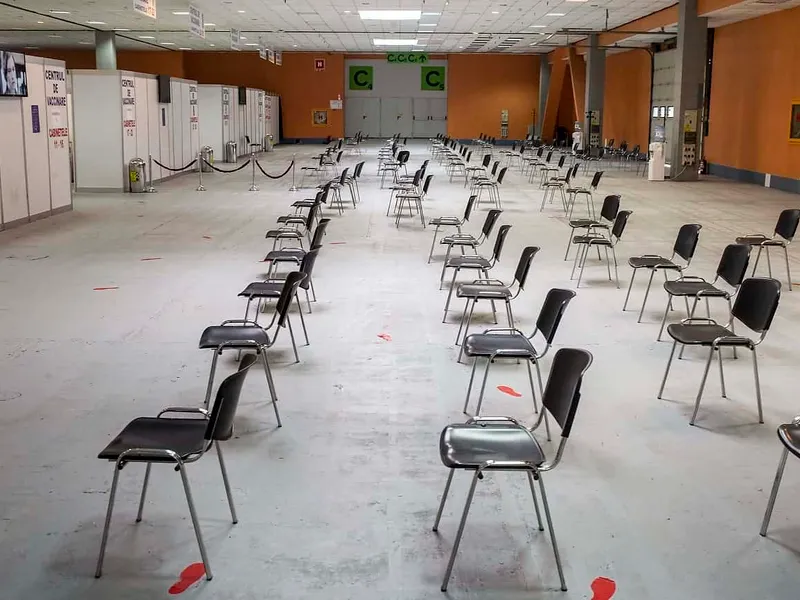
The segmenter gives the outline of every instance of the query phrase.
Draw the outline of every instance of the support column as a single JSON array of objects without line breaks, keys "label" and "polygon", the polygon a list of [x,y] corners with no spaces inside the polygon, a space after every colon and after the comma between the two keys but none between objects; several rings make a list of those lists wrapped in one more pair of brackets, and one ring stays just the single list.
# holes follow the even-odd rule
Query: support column
[{"label": "support column", "polygon": [[675,113],[671,135],[670,170],[671,179],[677,181],[694,181],[698,179],[697,165],[700,159],[699,150],[702,132],[701,125],[706,59],[707,31],[707,19],[698,17],[697,8],[697,0],[680,0],[675,72]]},{"label": "support column", "polygon": [[605,68],[606,50],[599,48],[599,34],[590,34],[586,68],[585,112],[583,116],[584,128],[584,145],[598,147],[602,145],[601,139],[605,83]]},{"label": "support column", "polygon": [[548,92],[550,82],[551,66],[545,54],[540,59],[539,92],[537,117],[535,131],[535,136],[542,137],[544,118],[546,109]]},{"label": "support column", "polygon": [[102,70],[117,70],[115,33],[112,31],[95,31],[96,62],[96,68]]}]

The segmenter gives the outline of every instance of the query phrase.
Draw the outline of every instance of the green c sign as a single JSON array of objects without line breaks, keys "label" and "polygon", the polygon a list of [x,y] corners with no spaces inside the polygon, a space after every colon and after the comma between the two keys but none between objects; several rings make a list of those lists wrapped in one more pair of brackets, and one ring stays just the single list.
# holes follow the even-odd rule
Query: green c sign
[{"label": "green c sign", "polygon": [[349,66],[349,90],[366,91],[373,89],[373,66]]},{"label": "green c sign", "polygon": [[389,53],[386,55],[388,63],[409,64],[424,64],[428,62],[428,55],[423,53],[412,52],[410,53]]},{"label": "green c sign", "polygon": [[446,66],[423,66],[421,69],[421,90],[426,91],[445,91],[446,73]]}]

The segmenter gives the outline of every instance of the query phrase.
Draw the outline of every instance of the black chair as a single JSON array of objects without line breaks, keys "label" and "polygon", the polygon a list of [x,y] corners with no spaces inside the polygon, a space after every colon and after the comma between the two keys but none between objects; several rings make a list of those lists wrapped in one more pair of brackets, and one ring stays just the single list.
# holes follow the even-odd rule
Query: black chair
[{"label": "black chair", "polygon": [[399,227],[400,219],[402,215],[404,202],[408,205],[409,215],[413,217],[413,210],[416,209],[420,217],[421,223],[424,229],[426,226],[424,214],[423,202],[428,194],[429,188],[434,177],[433,173],[425,176],[425,181],[420,189],[400,192],[396,197],[397,202],[395,220],[396,227]]},{"label": "black chair", "polygon": [[247,135],[245,135],[245,140],[251,154],[257,153],[262,151],[262,145],[258,143],[252,143],[250,137]]},{"label": "black chair", "polygon": [[[300,272],[293,272],[288,274],[270,324],[265,329],[253,321],[227,320],[220,325],[207,327],[201,335],[198,348],[214,350],[204,405],[208,408],[218,359],[224,350],[253,350],[261,357],[274,410],[279,428],[281,423],[277,405],[278,400],[270,368],[266,350],[274,346],[281,328],[287,326],[289,308],[305,275]],[[274,334],[269,332],[275,326]]]},{"label": "black chair", "polygon": [[613,257],[615,271],[616,285],[619,290],[618,264],[615,249],[623,234],[632,211],[619,211],[616,216],[612,228],[606,237],[601,231],[596,233],[590,232],[585,235],[581,235],[573,237],[573,243],[579,247],[576,254],[570,279],[574,278],[574,272],[578,264],[580,264],[580,271],[576,287],[580,286],[586,262],[591,248],[596,248],[600,259],[600,247],[604,248],[609,281],[612,280],[610,265],[609,248]]},{"label": "black chair", "polygon": [[564,260],[568,260],[568,255],[576,229],[585,229],[587,234],[596,229],[610,229],[614,222],[618,213],[621,199],[620,195],[610,195],[605,197],[601,210],[599,220],[587,218],[571,220],[567,223],[571,229]]},{"label": "black chair", "polygon": [[411,192],[419,190],[424,174],[423,169],[417,169],[409,180],[401,182],[397,182],[389,188],[390,192],[389,200],[387,206],[386,217],[392,212],[393,205],[395,212],[397,211],[398,201],[394,195],[406,192]]},{"label": "black chair", "polygon": [[[497,174],[495,179],[480,179],[476,181],[474,188],[477,192],[478,203],[479,203],[484,189],[488,191],[490,201],[499,209],[501,208],[501,203],[499,189],[503,182],[508,169],[508,167],[502,167]],[[498,162],[494,164],[497,166]]]},{"label": "black chair", "polygon": [[[233,524],[238,522],[220,442],[229,440],[233,434],[234,421],[244,380],[250,368],[256,361],[258,355],[248,355],[241,361],[237,372],[227,377],[219,387],[214,404],[210,412],[202,408],[184,407],[170,407],[163,410],[155,417],[141,417],[133,420],[99,453],[98,458],[114,462],[114,471],[95,576],[101,577],[103,564],[120,472],[129,463],[146,463],[146,470],[136,520],[141,522],[152,463],[172,465],[180,473],[192,523],[198,544],[207,581],[213,577],[195,508],[185,465],[200,460],[213,445],[216,449]],[[198,415],[202,418],[161,418],[168,414]]]},{"label": "black chair", "polygon": [[465,188],[471,182],[481,176],[480,174],[486,175],[485,174],[492,160],[492,156],[490,153],[484,155],[480,166],[466,167],[465,171],[467,175],[465,175]]},{"label": "black chair", "polygon": [[283,227],[273,230],[268,230],[265,235],[265,239],[273,239],[273,250],[275,250],[278,242],[285,240],[293,240],[298,242],[302,249],[302,240],[304,236],[308,237],[311,242],[311,231],[321,207],[320,202],[312,206],[301,225],[302,229],[295,227]]},{"label": "black chair", "polygon": [[584,187],[571,187],[567,186],[566,192],[568,197],[567,200],[569,207],[568,219],[572,219],[575,204],[578,196],[582,195],[586,197],[587,209],[587,218],[592,219],[596,219],[596,214],[594,204],[593,194],[598,188],[604,174],[604,171],[596,171],[593,176],[588,188]]},{"label": "black chair", "polygon": [[[495,301],[504,301],[509,328],[515,328],[511,302],[517,298],[524,289],[533,260],[541,248],[534,246],[530,246],[523,249],[515,271],[513,281],[507,285],[502,280],[478,279],[468,284],[459,284],[455,293],[458,299],[465,299],[465,304],[455,342],[459,346],[463,329],[463,338],[467,337],[475,306],[479,300],[490,300],[495,321],[497,324]],[[463,344],[457,361],[460,362],[463,349]]]},{"label": "black chair", "polygon": [[476,199],[476,195],[471,195],[468,199],[462,219],[456,216],[441,216],[430,220],[429,224],[435,226],[433,239],[428,258],[428,264],[430,264],[438,233],[440,228],[445,227],[455,227],[458,233],[461,234],[461,227],[468,222],[472,213]]},{"label": "black chair", "polygon": [[788,247],[796,233],[800,219],[800,209],[786,209],[781,212],[772,237],[768,237],[763,234],[750,234],[736,238],[736,243],[751,246],[755,246],[759,248],[752,275],[755,276],[762,250],[766,250],[769,277],[772,277],[771,263],[769,251],[770,247],[781,247],[784,252],[789,288],[792,292],[792,285],[790,268],[788,256]]},{"label": "black chair", "polygon": [[[270,263],[268,269],[267,278],[273,277],[273,272],[279,263],[288,262],[299,266],[307,251],[302,248],[288,248],[284,247],[279,250],[274,250],[268,253],[263,262]],[[310,249],[322,248],[322,240],[331,219],[323,218],[319,222],[314,231],[311,244]],[[308,282],[315,302],[316,301],[315,290],[314,291],[313,281]]]},{"label": "black chair", "polygon": [[480,278],[481,274],[485,279],[489,279],[488,272],[499,262],[507,235],[512,225],[504,225],[500,227],[494,246],[492,254],[489,258],[478,255],[466,255],[451,257],[447,259],[444,265],[445,269],[450,268],[454,269],[454,272],[444,309],[443,322],[446,322],[446,318],[451,298],[456,286],[456,279],[460,271],[464,269],[469,270],[477,270]]},{"label": "black chair", "polygon": [[800,458],[800,417],[795,417],[792,423],[784,424],[780,425],[777,429],[778,437],[784,447],[782,451],[773,485],[760,531],[761,537],[766,536],[768,527],[782,478],[789,452],[791,452],[795,457]]},{"label": "black chair", "polygon": [[445,271],[445,266],[450,257],[451,252],[454,247],[460,248],[462,255],[465,253],[465,248],[469,248],[475,253],[477,253],[477,248],[487,241],[502,212],[500,209],[490,209],[483,223],[479,237],[475,238],[473,235],[460,233],[447,236],[440,240],[440,244],[447,246],[447,249],[440,278],[440,290],[444,279]]},{"label": "black chair", "polygon": [[[592,362],[592,355],[583,349],[563,348],[555,354],[542,400],[543,408],[535,424],[529,429],[511,417],[478,417],[445,427],[440,436],[439,449],[441,462],[450,470],[432,531],[437,532],[455,470],[473,471],[472,480],[441,589],[446,592],[477,484],[488,471],[510,471],[523,472],[527,475],[540,531],[544,531],[534,484],[538,480],[562,591],[567,590],[542,474],[556,467],[562,458],[573,424],[580,399],[582,379]],[[550,412],[561,428],[561,440],[554,457],[549,461],[533,433],[545,417],[546,412]]]},{"label": "black chair", "polygon": [[[671,258],[666,258],[659,255],[646,255],[631,257],[628,261],[633,270],[623,309],[626,310],[634,279],[639,269],[646,269],[650,271],[650,276],[638,318],[637,322],[641,322],[642,317],[652,283],[653,277],[656,271],[662,271],[667,281],[667,271],[676,271],[680,273],[689,267],[698,243],[699,235],[702,225],[696,224],[686,224],[680,227],[673,249]],[[682,265],[676,262],[678,256],[686,262]]]},{"label": "black chair", "polygon": [[543,188],[545,184],[549,177],[554,173],[556,177],[560,173],[564,166],[566,159],[566,155],[562,154],[559,159],[558,163],[554,166],[550,165],[545,165],[540,168],[541,179],[540,182],[540,187]]},{"label": "black chair", "polygon": [[[480,415],[480,410],[483,400],[490,367],[498,359],[526,360],[531,389],[534,411],[538,412],[536,397],[530,365],[533,363],[536,368],[540,392],[542,385],[539,362],[549,351],[567,306],[576,295],[575,291],[555,288],[549,291],[540,310],[533,333],[529,336],[514,328],[496,328],[488,329],[479,334],[472,334],[466,337],[463,348],[467,356],[474,359],[463,411],[466,415],[478,361],[482,357],[487,361],[477,404],[475,415]],[[541,352],[537,351],[532,342],[538,332],[544,340],[546,345]],[[549,427],[545,422],[548,439],[550,438]]]},{"label": "black chair", "polygon": [[303,209],[309,209],[318,204],[327,204],[327,200],[330,190],[331,182],[327,182],[322,188],[317,191],[314,199],[308,198],[294,201],[291,205],[297,214],[301,213]]},{"label": "black chair", "polygon": [[[672,324],[667,327],[667,332],[674,341],[658,396],[661,399],[677,344],[706,347],[710,349],[689,425],[694,425],[712,359],[717,351],[719,360],[722,396],[727,397],[725,386],[721,348],[726,347],[746,347],[752,352],[759,421],[763,423],[762,403],[756,352],[756,348],[764,339],[770,327],[780,299],[780,281],[768,278],[750,278],[742,283],[732,309],[729,323],[724,326],[709,318],[687,318],[679,324]],[[736,334],[733,328],[734,319],[738,320],[751,330],[761,335],[757,341]]]},{"label": "black chair", "polygon": [[[665,282],[664,288],[669,297],[656,341],[660,341],[671,305],[673,297],[684,297],[688,317],[693,317],[698,302],[701,298],[705,299],[707,315],[710,319],[709,298],[721,298],[726,300],[728,304],[728,310],[730,314],[732,298],[736,293],[745,277],[749,261],[750,247],[742,244],[729,244],[724,250],[717,268],[715,277],[710,283],[701,277],[693,276],[681,276],[679,279]],[[726,290],[718,286],[718,282],[726,282],[733,290]],[[693,303],[690,309],[688,301],[689,297],[693,297]]]},{"label": "black chair", "polygon": [[366,161],[361,161],[355,165],[352,175],[347,176],[345,179],[345,183],[348,187],[350,191],[354,207],[355,208],[357,203],[360,202],[360,191],[358,185],[358,181],[360,178]]},{"label": "black chair", "polygon": [[555,196],[556,191],[560,192],[562,202],[562,206],[566,212],[568,207],[567,204],[567,197],[564,191],[570,187],[572,179],[576,176],[580,163],[577,163],[567,169],[566,176],[554,176],[547,179],[543,185],[544,191],[540,211],[541,213],[549,200],[551,204]]}]

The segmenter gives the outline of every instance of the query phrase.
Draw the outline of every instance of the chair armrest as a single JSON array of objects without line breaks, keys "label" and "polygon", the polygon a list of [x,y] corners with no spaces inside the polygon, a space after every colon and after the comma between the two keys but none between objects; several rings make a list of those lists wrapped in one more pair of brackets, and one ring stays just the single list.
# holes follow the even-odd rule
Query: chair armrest
[{"label": "chair armrest", "polygon": [[718,324],[714,319],[701,317],[692,317],[690,318],[682,319],[680,324],[690,324],[693,322],[702,322],[707,324],[711,324],[715,325]]},{"label": "chair armrest", "polygon": [[121,469],[125,460],[154,458],[167,458],[171,459],[180,465],[184,462],[177,453],[169,449],[132,448],[122,452],[116,459],[116,463]]},{"label": "chair armrest", "polygon": [[483,331],[483,334],[499,332],[509,332],[518,334],[526,338],[525,334],[518,329],[514,328],[490,328]]},{"label": "chair armrest", "polygon": [[162,415],[168,413],[179,413],[198,414],[202,414],[206,420],[209,416],[209,411],[203,408],[197,407],[167,407],[158,413],[157,418],[161,418]]},{"label": "chair armrest", "polygon": [[228,324],[235,324],[250,325],[260,327],[258,323],[254,321],[245,319],[229,319],[231,320],[226,320],[221,323],[221,326],[224,326]]},{"label": "chair armrest", "polygon": [[721,345],[736,345],[747,346],[751,347],[755,345],[755,342],[749,338],[741,336],[721,336],[712,341],[712,347],[715,348],[719,347]]},{"label": "chair armrest", "polygon": [[[465,422],[468,424],[472,424],[486,422],[510,422],[516,425],[522,426],[522,424],[516,419],[512,417],[502,416],[478,416],[470,418]],[[800,419],[800,417],[796,418]]]},{"label": "chair armrest", "polygon": [[491,460],[487,460],[479,466],[478,471],[489,469],[519,468],[534,470],[537,466],[528,461],[519,461],[509,460],[503,461]]},{"label": "chair armrest", "polygon": [[497,286],[497,285],[506,287],[505,283],[500,280],[496,279],[480,279],[474,280],[469,285],[493,285]]},{"label": "chair armrest", "polygon": [[687,275],[683,275],[675,280],[676,281],[690,281],[688,280],[705,282],[707,281],[703,278],[698,276]]}]

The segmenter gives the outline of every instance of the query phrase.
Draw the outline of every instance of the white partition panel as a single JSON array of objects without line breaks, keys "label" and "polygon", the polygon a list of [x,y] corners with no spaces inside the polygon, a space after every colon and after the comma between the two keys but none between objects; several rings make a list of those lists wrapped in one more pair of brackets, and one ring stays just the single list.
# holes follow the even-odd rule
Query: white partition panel
[{"label": "white partition panel", "polygon": [[200,139],[199,132],[200,114],[198,96],[198,88],[196,82],[186,82],[187,100],[186,114],[188,121],[187,125],[189,133],[189,152],[191,156],[197,156],[200,149]]},{"label": "white partition panel", "polygon": [[237,131],[238,151],[240,155],[247,155],[249,151],[245,137],[247,134],[248,120],[247,107],[246,105],[238,104],[237,109],[237,118],[238,126]]},{"label": "white partition panel", "polygon": [[136,107],[136,145],[135,152],[136,156],[146,161],[147,163],[150,152],[150,123],[151,113],[155,113],[156,109],[155,105],[151,103],[151,99],[148,89],[148,82],[154,79],[150,76],[136,74],[135,79]]},{"label": "white partition panel", "polygon": [[23,129],[22,106],[20,98],[0,98],[0,129],[3,133],[2,140],[0,144],[0,201],[2,205],[2,218],[5,225],[27,219],[29,214],[28,209],[25,161],[23,149],[24,140]]},{"label": "white partition panel", "polygon": [[223,95],[223,87],[218,85],[199,85],[198,90],[198,101],[203,117],[200,121],[200,146],[210,146],[214,151],[216,160],[222,160],[224,156]]},{"label": "white partition panel", "polygon": [[235,88],[224,86],[221,91],[221,107],[222,129],[222,140],[223,146],[229,141],[235,141],[236,139],[234,134],[235,130],[234,116],[235,92]]},{"label": "white partition panel", "polygon": [[171,87],[171,101],[169,108],[171,114],[171,118],[169,126],[170,130],[170,141],[171,147],[170,162],[164,163],[167,167],[174,168],[179,168],[185,165],[189,161],[184,161],[182,134],[183,114],[182,110],[183,104],[181,92],[181,81],[172,79],[170,83]]},{"label": "white partition panel", "polygon": [[[172,148],[172,115],[171,104],[159,103],[158,135],[160,154],[159,161],[166,166],[172,166],[174,159]],[[165,170],[158,167],[161,178],[165,178],[171,175],[171,172]]]},{"label": "white partition panel", "polygon": [[[148,112],[147,134],[149,155],[155,160],[161,161],[160,136],[160,129],[159,125],[161,117],[161,107],[158,102],[158,81],[154,78],[147,78],[145,81]],[[155,181],[162,178],[161,169],[153,161],[151,178]]]},{"label": "white partition panel", "polygon": [[72,207],[71,170],[69,151],[69,142],[71,131],[71,113],[67,98],[67,72],[63,62],[44,59],[44,70],[45,104],[44,115],[39,114],[42,121],[42,129],[48,145],[48,160],[51,210],[59,212]]},{"label": "white partition panel", "polygon": [[140,158],[137,154],[137,134],[138,124],[137,103],[137,93],[136,79],[134,73],[122,72],[119,79],[121,102],[123,135],[122,142],[122,173],[123,189],[127,188],[129,178],[127,165],[133,158]]},{"label": "white partition panel", "polygon": [[[51,209],[50,186],[50,178],[42,175],[44,167],[48,167],[48,130],[46,120],[45,83],[45,74],[44,59],[35,59],[31,57],[27,62],[26,69],[28,88],[28,97],[22,99],[22,113],[25,144],[25,162],[28,174],[27,180],[28,208],[31,217],[49,214]],[[59,82],[63,87],[63,93],[66,94],[66,81]],[[60,139],[66,144],[65,138],[54,138],[54,142],[58,144]]]}]

